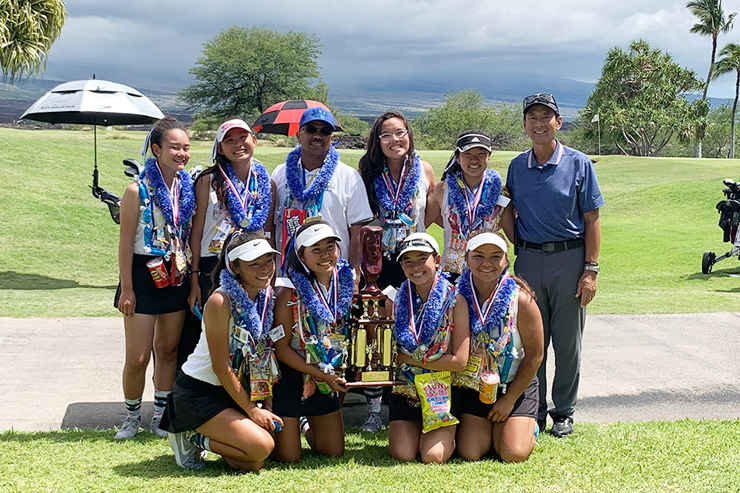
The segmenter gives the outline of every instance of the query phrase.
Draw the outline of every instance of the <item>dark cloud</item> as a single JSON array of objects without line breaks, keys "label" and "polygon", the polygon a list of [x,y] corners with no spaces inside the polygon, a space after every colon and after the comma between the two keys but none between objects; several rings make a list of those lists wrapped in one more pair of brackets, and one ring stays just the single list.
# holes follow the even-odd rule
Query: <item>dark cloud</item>
[{"label": "dark cloud", "polygon": [[[710,40],[688,33],[694,21],[683,2],[614,0],[522,0],[515,2],[495,2],[480,0],[403,1],[377,0],[370,2],[327,0],[321,3],[279,0],[267,2],[170,0],[153,2],[141,0],[119,2],[76,0],[68,4],[69,19],[58,42],[52,47],[45,77],[59,79],[88,78],[92,74],[142,87],[176,89],[190,82],[188,70],[195,64],[204,42],[231,25],[258,25],[282,31],[290,30],[314,33],[324,44],[320,61],[323,78],[330,87],[350,92],[352,87],[392,85],[394,81],[429,81],[445,78],[454,86],[470,87],[473,82],[520,79],[522,83],[558,78],[590,82],[598,79],[606,51],[613,46],[627,47],[631,40],[642,37],[658,48],[670,51],[678,62],[693,69],[703,77],[708,67]],[[725,98],[732,95],[734,83],[729,77],[713,84],[710,94]],[[719,43],[734,41],[732,34]],[[727,1],[724,9],[732,11]]]}]

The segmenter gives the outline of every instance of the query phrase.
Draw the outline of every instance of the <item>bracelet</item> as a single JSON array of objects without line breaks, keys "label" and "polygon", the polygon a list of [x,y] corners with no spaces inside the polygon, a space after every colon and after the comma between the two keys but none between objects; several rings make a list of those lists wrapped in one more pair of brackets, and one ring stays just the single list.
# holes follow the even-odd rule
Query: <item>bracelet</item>
[{"label": "bracelet", "polygon": [[192,270],[191,269],[190,274],[200,274],[201,271],[199,270]]},{"label": "bracelet", "polygon": [[585,261],[585,265],[597,266],[599,265],[598,262],[589,261]]}]

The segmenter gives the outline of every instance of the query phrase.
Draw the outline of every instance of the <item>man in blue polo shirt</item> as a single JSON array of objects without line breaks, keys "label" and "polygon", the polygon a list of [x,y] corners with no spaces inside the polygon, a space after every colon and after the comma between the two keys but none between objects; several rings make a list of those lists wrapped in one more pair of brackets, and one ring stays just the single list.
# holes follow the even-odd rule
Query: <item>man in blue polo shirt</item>
[{"label": "man in blue polo shirt", "polygon": [[[515,272],[526,280],[535,291],[544,322],[545,355],[538,373],[540,396],[538,427],[544,431],[548,412],[554,421],[550,433],[559,438],[571,434],[579,384],[581,344],[587,304],[593,299],[597,287],[598,261],[601,239],[599,208],[604,205],[592,162],[585,154],[565,146],[555,139],[555,132],[561,128],[562,121],[556,101],[551,94],[535,94],[523,100],[524,127],[532,142],[532,148],[514,158],[509,166],[507,182],[516,216],[516,231],[506,231],[510,238],[515,238],[518,254],[515,264]],[[553,409],[547,409],[546,357],[550,341],[553,346],[556,362],[552,388]]]}]

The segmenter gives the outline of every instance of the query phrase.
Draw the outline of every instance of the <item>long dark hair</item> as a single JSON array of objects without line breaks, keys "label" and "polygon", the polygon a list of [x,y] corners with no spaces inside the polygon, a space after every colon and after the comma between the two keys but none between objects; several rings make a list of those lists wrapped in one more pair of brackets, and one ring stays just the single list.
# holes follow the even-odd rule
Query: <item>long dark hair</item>
[{"label": "long dark hair", "polygon": [[[215,290],[220,286],[220,277],[221,273],[226,267],[228,260],[228,253],[238,246],[246,243],[249,241],[257,239],[264,239],[263,235],[257,232],[245,232],[238,229],[229,234],[224,243],[224,245],[218,260],[217,265],[214,269],[211,275],[212,288],[208,296],[212,295]],[[239,259],[235,259],[233,263],[237,269],[239,264]],[[238,273],[236,275],[238,280]]]},{"label": "long dark hair", "polygon": [[[305,247],[301,247],[297,253],[294,247],[289,249],[287,261],[288,275],[290,278],[290,269],[292,269],[299,273],[304,274],[312,283],[316,277],[314,273],[305,267],[303,263],[300,259],[299,254],[302,254]],[[314,220],[308,219],[296,232],[294,238],[297,238],[299,234],[308,228],[321,224],[331,225],[323,220]]]},{"label": "long dark hair", "polygon": [[187,132],[187,131],[183,124],[174,117],[165,117],[156,122],[149,135],[149,144],[152,154],[154,154],[153,145],[158,145],[161,149],[163,137],[172,130],[177,129]]},{"label": "long dark hair", "polygon": [[[457,172],[462,170],[457,158],[459,156],[459,152],[457,146],[447,165],[441,177],[441,181],[445,180],[448,174]],[[463,132],[456,138],[456,142],[463,137],[468,135],[473,134],[483,135],[491,139],[491,135],[487,131],[480,129],[468,129]]]},{"label": "long dark hair", "polygon": [[374,120],[366,145],[366,152],[359,161],[359,170],[366,188],[370,207],[374,214],[379,214],[379,207],[377,198],[374,187],[374,179],[382,173],[386,159],[382,151],[380,139],[380,134],[382,125],[385,121],[395,118],[400,119],[403,123],[408,133],[409,141],[409,149],[405,159],[413,161],[415,153],[414,147],[413,132],[411,127],[406,117],[399,111],[394,110],[386,112]]}]

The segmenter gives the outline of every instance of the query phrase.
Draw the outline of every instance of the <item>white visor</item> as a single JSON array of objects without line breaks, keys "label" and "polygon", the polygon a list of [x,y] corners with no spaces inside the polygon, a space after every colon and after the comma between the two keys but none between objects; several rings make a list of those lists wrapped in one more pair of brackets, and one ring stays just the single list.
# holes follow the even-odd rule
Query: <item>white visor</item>
[{"label": "white visor", "polygon": [[251,240],[230,250],[228,254],[228,259],[232,262],[237,259],[245,261],[252,261],[266,254],[272,253],[280,255],[280,253],[272,248],[268,242],[264,239],[254,239],[256,240]]},{"label": "white visor", "polygon": [[417,232],[409,235],[399,245],[398,250],[397,261],[399,261],[404,254],[410,252],[417,251],[439,255],[439,247],[437,242],[429,233]]},{"label": "white visor", "polygon": [[338,241],[342,240],[328,224],[316,224],[318,225],[308,227],[299,234],[297,236],[295,240],[295,250],[297,251],[302,247],[312,246],[322,240],[328,238],[333,238]]},{"label": "white visor", "polygon": [[470,252],[475,250],[481,246],[487,244],[491,244],[500,248],[504,253],[508,253],[508,246],[506,240],[498,234],[488,232],[482,233],[468,240],[467,244],[466,251]]}]

